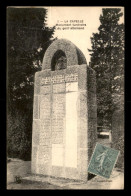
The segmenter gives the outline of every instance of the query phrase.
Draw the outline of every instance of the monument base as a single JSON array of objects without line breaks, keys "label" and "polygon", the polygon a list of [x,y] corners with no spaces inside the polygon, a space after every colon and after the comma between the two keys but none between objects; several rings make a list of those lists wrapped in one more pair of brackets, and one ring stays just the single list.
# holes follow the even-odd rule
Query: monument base
[{"label": "monument base", "polygon": [[87,181],[74,180],[62,178],[57,178],[52,176],[38,175],[32,174],[32,175],[25,177],[22,178],[22,181],[25,182],[36,182],[41,183],[45,184],[43,183],[48,183],[53,185],[55,186],[64,187],[72,184],[72,185],[74,184],[75,185],[79,184],[78,185],[86,183]]}]

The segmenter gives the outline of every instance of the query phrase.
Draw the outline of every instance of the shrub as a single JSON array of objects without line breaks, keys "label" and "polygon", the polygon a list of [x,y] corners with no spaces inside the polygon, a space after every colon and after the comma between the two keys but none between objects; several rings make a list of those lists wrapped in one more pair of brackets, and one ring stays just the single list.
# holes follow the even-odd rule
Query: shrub
[{"label": "shrub", "polygon": [[124,135],[123,135],[120,137],[119,138],[113,145],[113,148],[120,151],[120,153],[118,159],[116,163],[116,167],[121,168],[119,169],[124,169]]},{"label": "shrub", "polygon": [[18,111],[14,111],[14,114],[10,114],[8,115],[7,124],[8,129],[7,132],[7,151],[8,157],[24,159],[22,160],[28,160],[30,159],[31,149],[31,138],[29,138],[28,132],[30,132],[29,127],[27,124],[30,122],[26,120],[28,120],[26,114],[20,114],[22,113]]}]

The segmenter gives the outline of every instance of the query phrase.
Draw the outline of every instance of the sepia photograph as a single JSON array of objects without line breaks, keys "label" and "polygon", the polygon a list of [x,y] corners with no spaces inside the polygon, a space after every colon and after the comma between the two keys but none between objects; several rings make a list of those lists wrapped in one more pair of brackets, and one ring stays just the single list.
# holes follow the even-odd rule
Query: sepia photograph
[{"label": "sepia photograph", "polygon": [[124,85],[125,25],[125,11],[124,7],[116,6],[81,6],[77,7],[61,6],[8,6],[6,9],[6,14],[7,70],[7,135],[6,139],[7,151],[7,175],[6,188],[9,190],[67,190],[124,190],[124,137],[125,133],[124,128]]}]

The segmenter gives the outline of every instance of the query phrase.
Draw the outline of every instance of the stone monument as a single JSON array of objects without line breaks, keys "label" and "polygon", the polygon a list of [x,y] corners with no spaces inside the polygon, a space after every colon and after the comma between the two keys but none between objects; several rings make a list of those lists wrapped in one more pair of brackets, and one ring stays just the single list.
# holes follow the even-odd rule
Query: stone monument
[{"label": "stone monument", "polygon": [[78,180],[87,181],[88,175],[87,170],[90,158],[94,149],[96,143],[97,127],[96,89],[96,85],[95,72],[89,67],[83,54],[73,43],[65,39],[58,39],[49,46],[43,58],[42,71],[35,73],[34,94],[33,119],[32,150],[32,173],[37,174]]}]

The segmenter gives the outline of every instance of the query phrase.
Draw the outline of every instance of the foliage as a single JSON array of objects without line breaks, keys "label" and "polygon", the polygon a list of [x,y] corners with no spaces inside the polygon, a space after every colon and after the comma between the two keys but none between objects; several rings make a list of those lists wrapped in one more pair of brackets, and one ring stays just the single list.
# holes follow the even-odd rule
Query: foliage
[{"label": "foliage", "polygon": [[31,137],[31,132],[28,125],[28,128],[27,125],[27,120],[28,120],[26,115],[25,114],[21,115],[21,112],[15,110],[15,113],[13,114],[8,113],[8,121],[7,125],[8,127],[7,138],[7,142],[8,144],[7,149],[8,157],[18,158],[22,159],[27,160],[30,158],[30,150],[29,150],[31,146],[31,142],[29,138]]},{"label": "foliage", "polygon": [[92,49],[88,51],[91,52],[91,62],[90,64],[92,68],[96,71],[97,87],[97,97],[98,117],[98,123],[100,126],[103,125],[111,125],[111,120],[112,114],[116,107],[120,96],[123,94],[123,89],[124,67],[124,26],[123,24],[119,24],[119,20],[122,15],[121,9],[115,8],[105,8],[103,9],[102,10],[102,14],[100,17],[100,21],[101,23],[98,29],[99,33],[93,33],[93,36],[91,37]]},{"label": "foliage", "polygon": [[25,156],[20,154],[26,152],[31,151],[31,139],[32,121],[33,103],[34,81],[34,76],[35,72],[41,70],[43,56],[48,46],[52,43],[53,39],[54,27],[50,28],[46,27],[46,18],[47,10],[42,8],[8,8],[7,15],[7,55],[8,59],[7,66],[7,73],[8,79],[7,83],[8,91],[8,135],[9,135],[8,140],[9,144],[8,149],[10,155],[15,156]]},{"label": "foliage", "polygon": [[118,156],[118,161],[116,163],[116,167],[123,169],[124,167],[124,135],[120,136],[122,137],[119,137],[117,141],[115,141],[117,142],[113,144],[113,148],[114,148],[120,151],[119,158]]},{"label": "foliage", "polygon": [[15,176],[14,181],[14,182],[18,184],[22,183],[22,178],[19,174],[19,176]]},{"label": "foliage", "polygon": [[41,70],[42,59],[45,51],[51,42],[51,40],[54,30],[54,28],[45,27],[46,15],[46,10],[41,8],[34,9],[28,8],[9,8],[7,16],[8,38],[8,89],[9,103],[17,105],[21,105],[21,108],[26,105],[27,101],[32,101],[33,93],[34,72]]}]

